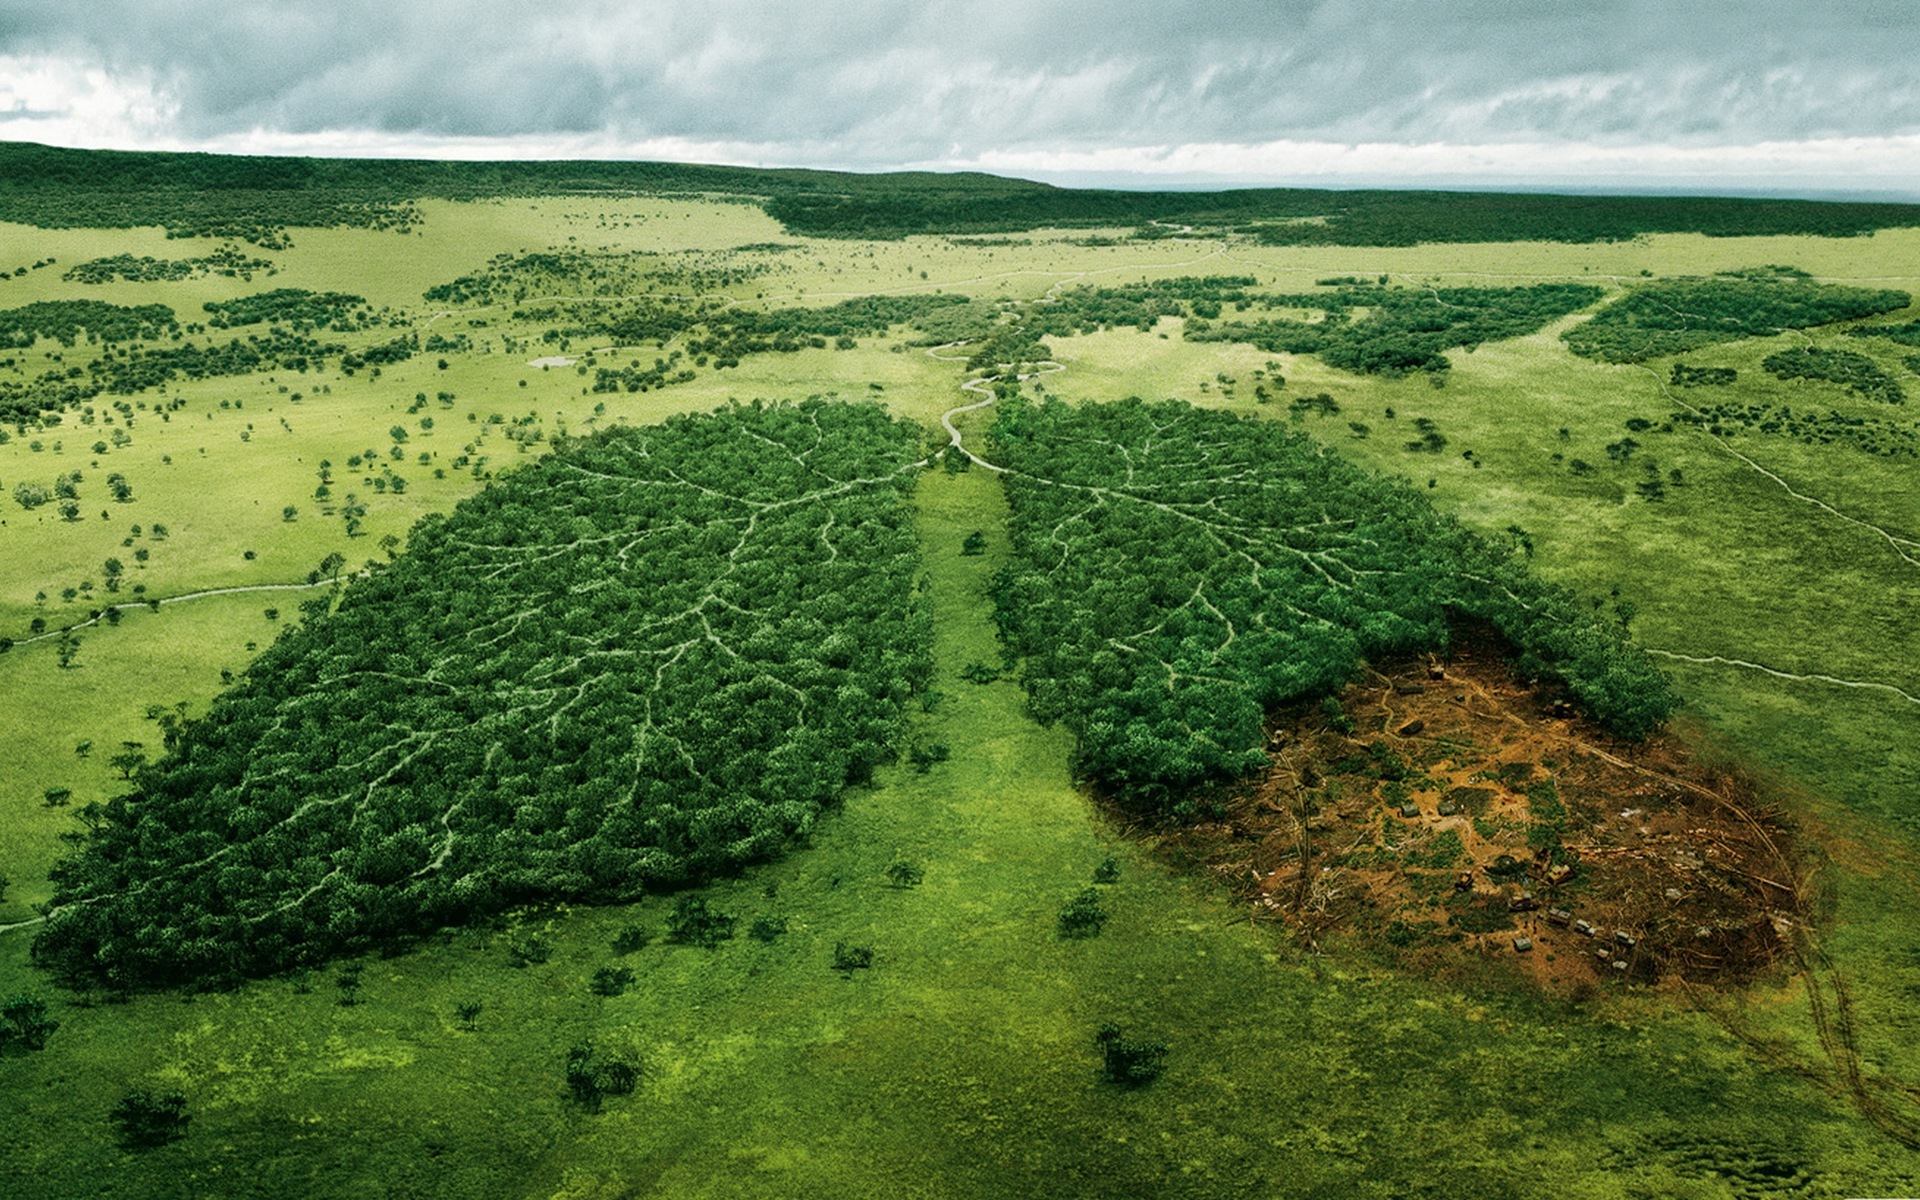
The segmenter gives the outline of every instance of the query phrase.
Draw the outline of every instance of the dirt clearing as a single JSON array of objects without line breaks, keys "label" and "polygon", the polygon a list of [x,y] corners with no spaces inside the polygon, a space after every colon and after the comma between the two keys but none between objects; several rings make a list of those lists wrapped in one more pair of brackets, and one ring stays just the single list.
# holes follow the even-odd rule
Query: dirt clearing
[{"label": "dirt clearing", "polygon": [[1177,861],[1219,873],[1259,921],[1285,925],[1307,945],[1353,945],[1423,974],[1460,979],[1517,976],[1561,995],[1679,976],[1692,983],[1735,982],[1771,965],[1804,915],[1788,833],[1742,777],[1698,762],[1674,740],[1621,744],[1581,717],[1554,689],[1521,683],[1507,664],[1507,647],[1484,626],[1456,625],[1452,653],[1382,664],[1331,701],[1282,713],[1268,736],[1271,766],[1263,778],[1219,798],[1214,821],[1155,832],[1161,851]]}]

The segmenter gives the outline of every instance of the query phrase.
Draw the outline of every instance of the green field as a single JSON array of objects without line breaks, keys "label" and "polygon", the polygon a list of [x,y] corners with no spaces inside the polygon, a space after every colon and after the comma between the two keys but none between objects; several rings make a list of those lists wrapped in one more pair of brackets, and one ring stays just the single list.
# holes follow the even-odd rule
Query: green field
[{"label": "green field", "polygon": [[[39,995],[60,1025],[43,1050],[0,1058],[12,1134],[0,1147],[0,1194],[11,1196],[1009,1196],[1539,1195],[1737,1197],[1918,1193],[1920,894],[1920,498],[1913,456],[1680,414],[1726,404],[1820,414],[1821,427],[1920,431],[1920,413],[1821,379],[1780,379],[1763,360],[1802,347],[1860,353],[1913,393],[1912,348],[1845,328],[1913,321],[1915,308],[1618,366],[1575,356],[1560,335],[1638,282],[1786,264],[1827,283],[1920,293],[1920,230],[1839,238],[1652,235],[1595,243],[1277,246],[1246,233],[1133,239],[1127,227],[865,240],[803,237],[737,199],[635,195],[422,201],[408,231],[294,227],[289,249],[126,229],[0,227],[0,311],[58,299],[170,305],[185,325],[207,304],[283,287],[365,296],[393,325],[329,336],[357,350],[405,333],[467,342],[346,375],[336,363],[188,380],[70,408],[57,424],[9,423],[0,452],[0,730],[0,996]],[[1591,282],[1607,297],[1535,334],[1448,352],[1450,368],[1389,379],[1234,342],[1185,341],[1185,320],[1045,339],[1050,363],[1025,391],[1077,401],[1175,398],[1292,424],[1355,463],[1403,478],[1481,534],[1525,533],[1533,572],[1590,599],[1668,667],[1684,704],[1673,729],[1705,756],[1751,771],[1801,835],[1819,904],[1811,966],[1717,993],[1621,988],[1569,1002],[1531,994],[1495,959],[1445,981],[1400,976],[1357,952],[1323,955],[1249,919],[1218,883],[1155,858],[1071,776],[1069,734],[1033,722],[1018,682],[966,679],[969,664],[1002,664],[987,586],[1008,557],[1006,498],[991,471],[923,471],[912,496],[934,628],[935,677],[909,740],[951,748],[945,762],[884,766],[786,855],[701,890],[714,910],[786,920],[785,934],[702,949],[661,940],[673,896],[614,906],[523,908],[360,963],[358,991],[338,986],[346,963],[209,992],[67,992],[29,964],[28,949],[78,812],[126,789],[115,756],[162,753],[161,715],[199,712],[327,586],[308,577],[334,553],[347,573],[403,552],[407,532],[573,434],[754,400],[877,399],[937,444],[972,372],[908,324],[825,347],[760,353],[645,392],[592,391],[598,368],[652,362],[684,344],[544,337],[560,318],[514,314],[542,298],[434,305],[423,294],[507,256],[582,251],[632,274],[571,316],[694,289],[725,311],[760,312],[888,293],[1042,305],[1076,288],[1205,275],[1252,276],[1257,292],[1299,293],[1337,275],[1415,288]],[[273,262],[274,275],[80,284],[64,271],[113,254],[189,260],[230,245]],[[135,1086],[182,1092],[193,1121],[181,1140],[147,1151],[121,1147],[107,1114]],[[640,1069],[637,1088],[592,1112],[567,1098],[567,1049],[587,1041]],[[1104,1023],[1169,1046],[1164,1077],[1137,1090],[1102,1082],[1095,1033]],[[105,348],[47,341],[0,352],[0,383],[88,364]],[[1112,855],[1100,937],[1060,938],[1058,914]],[[13,494],[80,471],[75,518]],[[1727,387],[1672,387],[1672,362],[1738,372]],[[989,457],[990,407],[954,417],[970,449]],[[598,996],[588,984],[608,966],[633,971],[623,995]],[[838,943],[872,949],[870,969],[833,970]],[[1420,418],[1444,437],[1444,450],[1408,450]],[[622,955],[613,938],[638,923],[653,941]],[[887,874],[902,862],[925,872],[909,887]],[[1325,391],[1338,412],[1289,404]]]}]

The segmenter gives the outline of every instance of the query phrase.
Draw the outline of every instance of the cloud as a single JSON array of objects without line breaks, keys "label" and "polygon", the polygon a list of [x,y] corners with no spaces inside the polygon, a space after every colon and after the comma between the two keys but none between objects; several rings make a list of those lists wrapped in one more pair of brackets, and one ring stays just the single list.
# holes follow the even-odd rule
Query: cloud
[{"label": "cloud", "polygon": [[517,156],[588,145],[625,158],[670,146],[726,150],[728,160],[868,168],[916,164],[1129,161],[1156,175],[1152,149],[1234,179],[1309,161],[1323,174],[1400,155],[1396,171],[1423,175],[1451,162],[1517,163],[1539,151],[1565,171],[1668,164],[1679,150],[1699,169],[1790,159],[1854,173],[1920,130],[1920,59],[1907,53],[1920,16],[1906,0],[1837,0],[1819,8],[1770,0],[1448,0],[980,0],[963,8],[887,0],[820,0],[804,6],[772,0],[543,0],[340,0],[322,5],[113,0],[74,6],[0,0],[0,136],[92,145],[294,148],[318,142],[375,154],[403,146],[492,146],[486,156]]}]

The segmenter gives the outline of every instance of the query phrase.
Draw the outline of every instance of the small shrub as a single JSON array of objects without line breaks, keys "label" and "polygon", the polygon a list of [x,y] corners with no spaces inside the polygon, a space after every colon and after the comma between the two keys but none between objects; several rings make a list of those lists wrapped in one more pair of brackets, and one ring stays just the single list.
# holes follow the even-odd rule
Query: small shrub
[{"label": "small shrub", "polygon": [[568,1051],[565,1067],[565,1077],[570,1097],[591,1112],[599,1111],[606,1096],[630,1094],[636,1089],[638,1070],[629,1064],[614,1060],[602,1060],[590,1041],[577,1044]]},{"label": "small shrub", "polygon": [[1108,918],[1108,914],[1100,903],[1099,893],[1091,888],[1082,891],[1066,904],[1060,912],[1057,923],[1060,936],[1068,938],[1089,938],[1099,935]]},{"label": "small shrub", "polygon": [[875,952],[871,947],[840,941],[835,944],[832,962],[834,969],[850,976],[853,971],[871,968]]},{"label": "small shrub", "polygon": [[681,896],[676,902],[668,917],[666,940],[678,945],[693,945],[711,949],[716,948],[720,943],[733,937],[736,918],[710,909],[704,899],[691,896]]},{"label": "small shrub", "polygon": [[114,1108],[111,1118],[118,1130],[123,1145],[131,1149],[146,1149],[160,1146],[183,1137],[191,1118],[185,1113],[186,1101],[184,1095],[178,1092],[155,1092],[142,1088],[129,1091]]},{"label": "small shrub", "polygon": [[909,752],[909,759],[919,773],[926,774],[934,765],[947,761],[951,756],[951,748],[944,743],[915,744]]},{"label": "small shrub", "polygon": [[1110,1022],[1103,1025],[1094,1037],[1103,1054],[1103,1075],[1107,1082],[1123,1087],[1136,1088],[1152,1082],[1161,1076],[1169,1049],[1167,1043],[1156,1041],[1133,1041],[1124,1037],[1116,1025]]},{"label": "small shrub", "polygon": [[516,940],[508,946],[508,963],[516,969],[523,969],[529,965],[546,963],[549,959],[552,951],[551,944],[541,935],[533,935],[523,939]]},{"label": "small shrub", "polygon": [[1097,884],[1113,884],[1118,881],[1120,874],[1120,864],[1116,857],[1109,855],[1095,869],[1092,876],[1092,881]]},{"label": "small shrub", "polygon": [[788,921],[784,918],[762,916],[755,919],[748,931],[750,936],[759,941],[770,944],[788,931]]},{"label": "small shrub", "polygon": [[1346,713],[1338,698],[1329,694],[1321,700],[1320,710],[1329,728],[1344,734],[1351,734],[1355,728],[1353,721]]},{"label": "small shrub", "polygon": [[987,541],[985,533],[981,531],[976,531],[969,534],[963,541],[961,552],[963,556],[976,556],[984,554],[986,550]]},{"label": "small shrub", "polygon": [[612,947],[615,953],[628,954],[638,951],[650,943],[652,936],[651,932],[644,927],[636,924],[630,924],[621,928],[614,937]]},{"label": "small shrub", "polygon": [[59,1027],[59,1023],[47,1017],[45,1001],[23,994],[16,994],[0,1007],[0,1056],[43,1050],[48,1039]]},{"label": "small shrub", "polygon": [[897,860],[887,867],[885,873],[890,885],[896,888],[909,888],[918,886],[924,881],[925,870],[917,864],[906,860]]},{"label": "small shrub", "polygon": [[633,971],[624,967],[603,967],[596,970],[589,983],[590,990],[598,996],[612,997],[621,995],[630,987],[634,979]]}]

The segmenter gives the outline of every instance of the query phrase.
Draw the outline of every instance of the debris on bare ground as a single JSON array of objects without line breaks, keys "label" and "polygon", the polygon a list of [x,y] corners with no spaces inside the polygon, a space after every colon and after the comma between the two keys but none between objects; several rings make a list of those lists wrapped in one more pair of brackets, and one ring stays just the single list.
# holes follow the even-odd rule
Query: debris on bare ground
[{"label": "debris on bare ground", "polygon": [[1676,975],[1692,984],[1739,981],[1771,965],[1804,915],[1788,833],[1743,778],[1699,762],[1673,740],[1621,743],[1582,718],[1553,691],[1519,682],[1507,664],[1507,647],[1488,629],[1459,625],[1448,658],[1426,656],[1378,665],[1336,697],[1279,714],[1269,736],[1270,767],[1263,777],[1219,799],[1216,820],[1156,832],[1163,854],[1217,871],[1259,920],[1286,925],[1307,944],[1359,946],[1421,973],[1466,979],[1515,972],[1558,994],[1582,994],[1609,983],[1650,983]]}]

